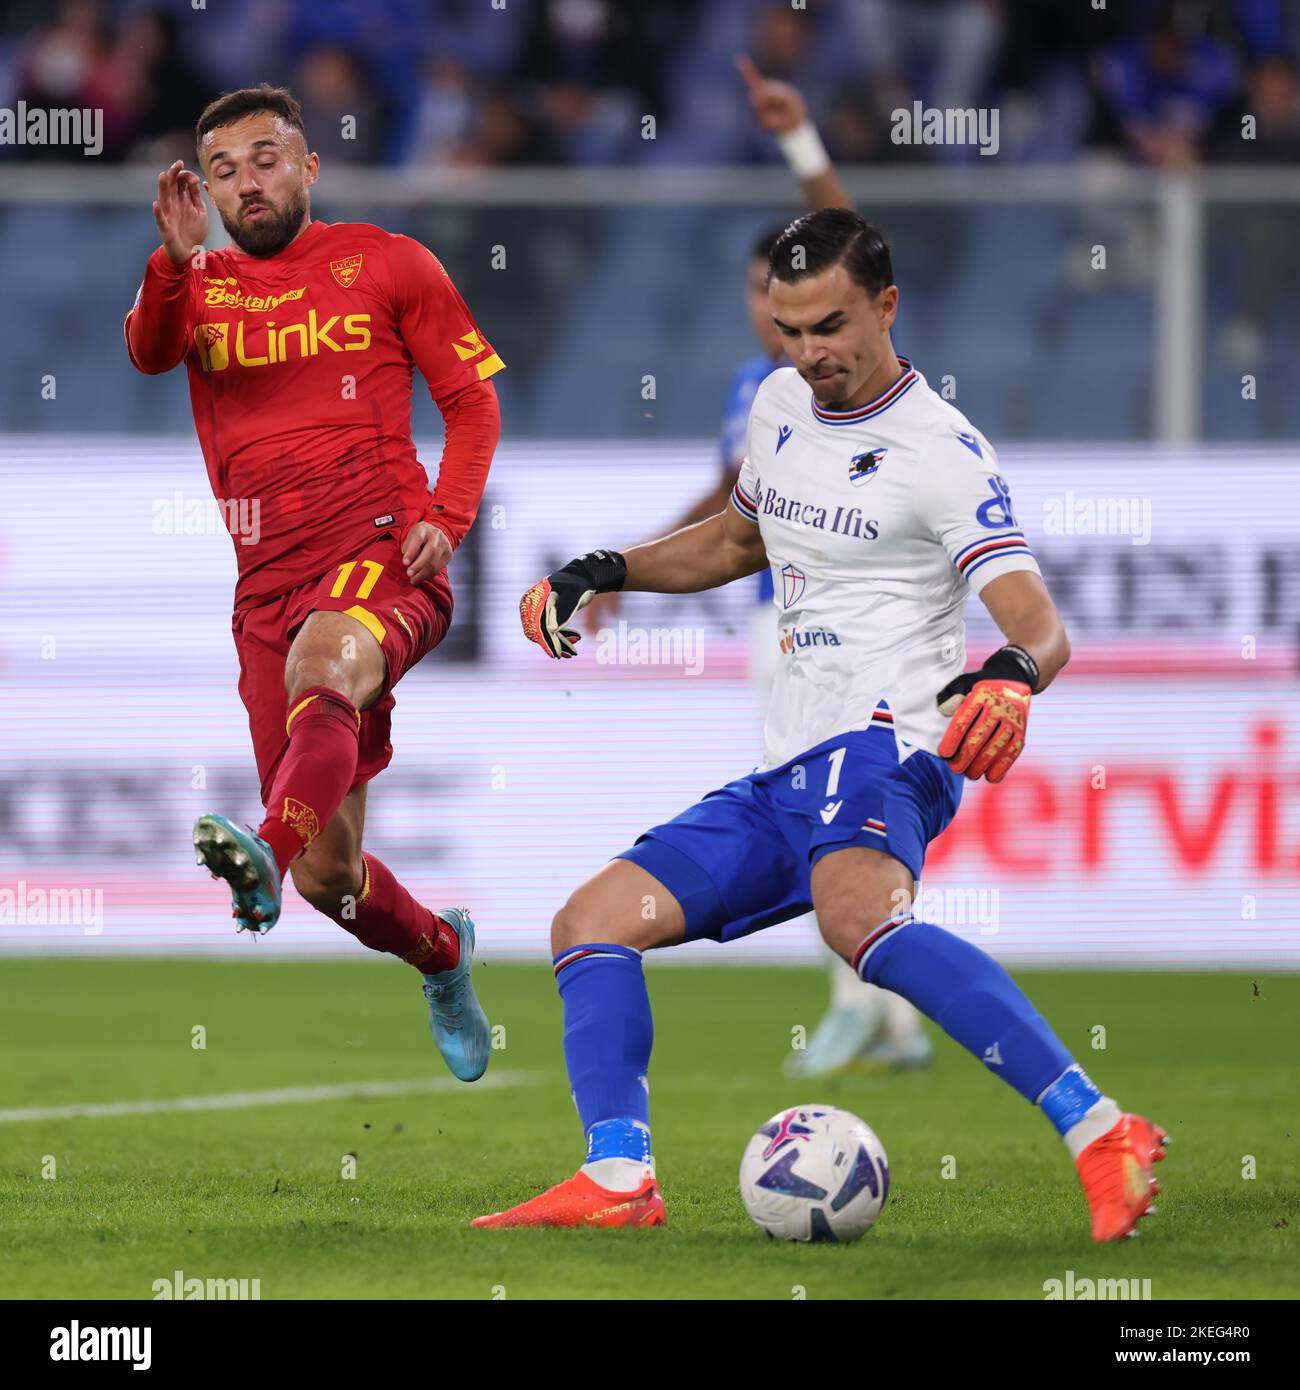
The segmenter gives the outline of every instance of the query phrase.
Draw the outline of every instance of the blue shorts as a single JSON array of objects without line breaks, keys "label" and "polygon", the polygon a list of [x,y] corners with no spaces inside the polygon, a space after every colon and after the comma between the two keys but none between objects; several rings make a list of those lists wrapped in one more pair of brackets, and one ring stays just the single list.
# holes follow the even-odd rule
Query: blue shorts
[{"label": "blue shorts", "polygon": [[756,772],[712,792],[673,820],[648,830],[622,857],[640,866],[662,883],[681,904],[686,920],[686,939],[732,940],[811,911],[811,871],[822,855],[856,845],[884,851],[903,863],[919,881],[927,845],[949,824],[960,802],[963,778],[937,756],[918,749],[900,763],[893,728],[879,724],[831,738],[775,769]]}]

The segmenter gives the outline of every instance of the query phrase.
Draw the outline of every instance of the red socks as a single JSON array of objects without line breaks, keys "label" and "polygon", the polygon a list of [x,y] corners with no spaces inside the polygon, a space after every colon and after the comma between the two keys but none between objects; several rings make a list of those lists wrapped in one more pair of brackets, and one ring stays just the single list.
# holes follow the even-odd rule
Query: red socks
[{"label": "red socks", "polygon": [[288,745],[272,783],[267,815],[257,834],[270,845],[283,878],[287,875],[289,864],[333,818],[354,780],[358,757],[359,711],[345,696],[324,686],[308,689],[287,716]]},{"label": "red socks", "polygon": [[341,916],[335,919],[364,945],[374,950],[394,954],[426,975],[453,969],[460,961],[460,938],[451,926],[415,900],[383,863],[363,851],[364,881],[356,899],[355,914],[351,920]]},{"label": "red socks", "polygon": [[[287,717],[289,744],[272,783],[267,816],[257,833],[271,848],[284,879],[291,863],[333,818],[354,780],[358,757],[359,711],[345,696],[324,686],[306,690]],[[460,959],[459,938],[452,927],[413,899],[382,862],[363,852],[364,878],[354,904],[328,914],[370,949],[393,954],[427,975],[455,968]]]}]

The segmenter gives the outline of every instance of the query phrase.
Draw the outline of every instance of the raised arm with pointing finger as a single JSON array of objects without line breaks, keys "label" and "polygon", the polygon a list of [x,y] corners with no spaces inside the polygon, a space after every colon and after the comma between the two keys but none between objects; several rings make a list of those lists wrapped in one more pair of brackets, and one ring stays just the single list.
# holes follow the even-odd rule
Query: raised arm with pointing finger
[{"label": "raised arm with pointing finger", "polygon": [[758,124],[774,136],[793,173],[800,181],[808,211],[830,207],[852,208],[852,204],[825,149],[816,126],[809,116],[806,102],[799,90],[790,83],[762,76],[751,58],[742,54],[734,60],[746,87],[752,111]]}]

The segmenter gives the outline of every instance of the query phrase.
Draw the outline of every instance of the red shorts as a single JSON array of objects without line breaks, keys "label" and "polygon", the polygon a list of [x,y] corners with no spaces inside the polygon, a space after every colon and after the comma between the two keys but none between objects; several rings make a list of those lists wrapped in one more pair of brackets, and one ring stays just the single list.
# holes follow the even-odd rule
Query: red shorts
[{"label": "red shorts", "polygon": [[363,785],[385,768],[391,759],[391,713],[395,703],[392,690],[402,676],[443,640],[450,625],[454,600],[445,570],[418,586],[408,581],[398,538],[390,533],[322,577],[264,604],[236,611],[232,625],[241,671],[238,690],[248,713],[263,804],[267,804],[273,779],[288,744],[285,664],[292,640],[312,610],[339,611],[358,619],[379,641],[386,663],[385,689],[377,701],[361,712],[358,765],[352,788]]}]

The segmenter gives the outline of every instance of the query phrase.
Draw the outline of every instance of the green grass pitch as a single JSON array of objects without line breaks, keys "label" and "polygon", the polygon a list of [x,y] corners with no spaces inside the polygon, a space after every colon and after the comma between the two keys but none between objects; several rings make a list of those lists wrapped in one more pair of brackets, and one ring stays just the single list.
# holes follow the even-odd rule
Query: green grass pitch
[{"label": "green grass pitch", "polygon": [[[1175,1140],[1161,1174],[1165,1190],[1139,1239],[1099,1248],[1087,1238],[1085,1205],[1066,1152],[1043,1118],[946,1038],[930,1070],[891,1078],[844,1078],[814,1086],[786,1081],[779,1069],[796,1025],[813,1026],[826,997],[825,975],[815,970],[653,966],[647,971],[657,1024],[651,1116],[670,1225],[652,1231],[469,1231],[470,1217],[525,1198],[574,1171],[582,1139],[562,1068],[559,1001],[546,966],[486,962],[477,969],[478,992],[505,1039],[492,1064],[510,1085],[198,1112],[0,1121],[0,1296],[151,1298],[159,1278],[257,1278],[262,1299],[319,1297],[908,1299],[929,1297],[1042,1298],[1047,1279],[1150,1278],[1152,1297],[1295,1298],[1300,1292],[1296,1089],[1300,976],[1021,973],[1022,984],[1106,1092],[1163,1123]],[[0,1110],[445,1076],[427,1034],[418,979],[394,962],[264,963],[115,960],[7,961],[0,1025]],[[893,1192],[877,1227],[855,1246],[793,1246],[767,1241],[747,1219],[736,1188],[738,1156],[756,1126],[785,1105],[821,1100],[854,1110],[878,1130],[892,1162]],[[1105,1027],[1105,1050],[1092,1047],[1094,1026]]]}]

